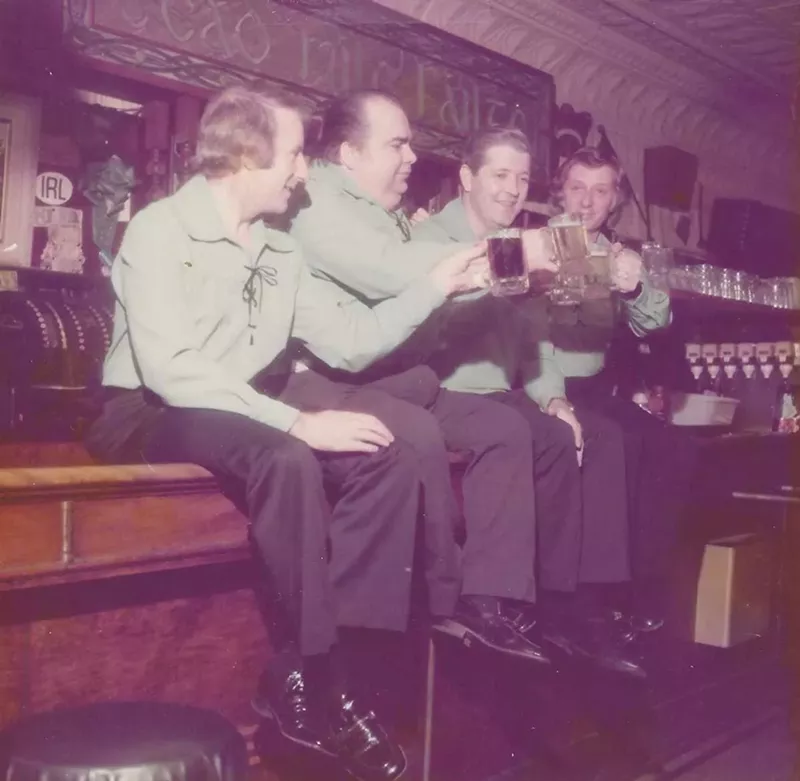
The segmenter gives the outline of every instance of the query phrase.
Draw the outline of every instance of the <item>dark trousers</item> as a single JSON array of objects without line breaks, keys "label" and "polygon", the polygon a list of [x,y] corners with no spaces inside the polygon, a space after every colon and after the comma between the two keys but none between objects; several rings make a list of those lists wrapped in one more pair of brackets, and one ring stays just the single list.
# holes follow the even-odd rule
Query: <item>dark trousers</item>
[{"label": "dark trousers", "polygon": [[312,372],[303,372],[317,384],[326,384],[333,405],[370,413],[379,418],[397,437],[409,445],[419,461],[423,492],[423,507],[427,562],[426,571],[433,613],[449,613],[453,605],[448,603],[453,570],[452,555],[458,510],[453,493],[448,450],[466,452],[468,461],[462,480],[466,540],[461,553],[462,593],[535,601],[536,528],[534,488],[532,482],[532,446],[524,422],[515,411],[486,397],[440,390],[438,377],[427,366],[417,366],[405,372],[356,386],[339,381],[331,381]]},{"label": "dark trousers", "polygon": [[585,449],[582,468],[578,464],[572,430],[567,424],[545,413],[520,389],[491,395],[494,399],[512,408],[526,419],[534,450],[533,472],[536,497],[539,555],[538,560],[539,584],[550,591],[573,592],[580,583],[618,583],[630,579],[627,524],[625,464],[622,433],[614,423],[587,411],[577,414],[584,430]]},{"label": "dark trousers", "polygon": [[643,410],[632,401],[613,395],[602,375],[589,378],[570,378],[567,382],[568,395],[579,410],[601,416],[619,426],[624,435],[631,545],[631,563],[635,594],[642,598],[663,599],[663,583],[669,575],[673,556],[678,540],[680,518],[687,502],[692,475],[697,463],[697,449],[692,439],[679,428],[670,425]]},{"label": "dark trousers", "polygon": [[[92,453],[109,461],[193,462],[211,470],[245,507],[250,519],[250,532],[269,579],[269,589],[291,627],[303,655],[326,653],[335,642],[337,625],[403,630],[408,618],[413,557],[420,494],[419,467],[415,455],[401,439],[376,454],[333,454],[316,452],[292,436],[239,415],[209,410],[154,407],[135,391],[122,393],[107,403],[103,413],[90,432],[88,444]],[[330,482],[339,492],[339,499],[330,511],[324,485]]]}]

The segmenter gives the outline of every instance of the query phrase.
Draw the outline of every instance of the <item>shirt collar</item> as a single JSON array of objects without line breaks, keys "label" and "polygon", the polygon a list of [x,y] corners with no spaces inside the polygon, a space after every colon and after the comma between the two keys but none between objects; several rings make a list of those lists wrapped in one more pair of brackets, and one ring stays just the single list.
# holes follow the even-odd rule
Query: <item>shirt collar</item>
[{"label": "shirt collar", "polygon": [[458,197],[452,200],[442,208],[438,214],[431,218],[442,228],[446,231],[452,240],[462,242],[476,242],[476,236],[470,224],[462,198]]},{"label": "shirt collar", "polygon": [[[400,209],[389,211],[363,190],[344,170],[341,165],[325,162],[316,162],[311,168],[309,175],[310,190],[313,191],[315,185],[320,185],[336,192],[343,193],[356,200],[365,202],[390,219],[396,226],[404,241],[409,241],[411,234],[411,226],[404,212]],[[309,192],[311,196],[313,201],[313,192]]]},{"label": "shirt collar", "polygon": [[592,244],[592,248],[605,250],[610,248],[612,246],[612,242],[601,232],[598,236],[597,241]]},{"label": "shirt collar", "polygon": [[327,187],[340,192],[346,193],[356,199],[367,201],[382,209],[384,208],[361,188],[344,170],[341,165],[325,162],[317,162],[312,165],[309,175],[309,183],[319,183]]},{"label": "shirt collar", "polygon": [[[170,197],[181,222],[190,237],[194,240],[208,243],[230,240],[207,179],[201,175],[195,175]],[[292,252],[296,247],[294,241],[284,232],[268,226],[261,220],[256,220],[251,227],[251,236],[256,247],[260,251],[266,246],[277,252]]]}]

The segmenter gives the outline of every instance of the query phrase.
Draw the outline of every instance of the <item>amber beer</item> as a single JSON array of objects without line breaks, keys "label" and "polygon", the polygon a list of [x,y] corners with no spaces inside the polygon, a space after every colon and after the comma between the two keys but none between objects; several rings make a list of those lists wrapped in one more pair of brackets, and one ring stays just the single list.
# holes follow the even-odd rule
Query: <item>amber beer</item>
[{"label": "amber beer", "polygon": [[586,286],[586,275],[589,270],[589,246],[587,233],[579,215],[571,214],[563,214],[552,218],[547,222],[553,246],[553,251],[558,269],[554,283],[550,289],[549,295],[552,303],[562,305],[572,305],[580,303],[585,298]]},{"label": "amber beer", "polygon": [[529,276],[525,261],[522,243],[522,229],[510,228],[493,233],[487,240],[490,271],[490,290],[493,295],[504,296],[523,294],[529,290]]},{"label": "amber beer", "polygon": [[553,238],[556,255],[559,265],[575,260],[581,260],[589,256],[589,250],[587,233],[579,216],[565,214],[551,219],[549,223]]}]

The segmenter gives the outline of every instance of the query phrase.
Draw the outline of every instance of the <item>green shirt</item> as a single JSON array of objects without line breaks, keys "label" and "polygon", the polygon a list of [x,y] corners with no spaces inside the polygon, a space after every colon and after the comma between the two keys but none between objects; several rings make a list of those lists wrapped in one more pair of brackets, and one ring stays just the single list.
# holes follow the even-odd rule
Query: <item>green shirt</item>
[{"label": "green shirt", "polygon": [[[486,393],[510,389],[521,383],[529,397],[545,408],[551,399],[565,396],[565,377],[590,376],[601,370],[618,313],[616,299],[584,303],[577,307],[551,306],[544,296],[522,299],[496,299],[474,318],[482,324],[473,328],[481,334],[480,339],[464,338],[462,330],[456,327],[443,339],[445,355],[434,358],[438,365],[449,362],[450,368],[442,384],[454,390]],[[461,199],[455,199],[434,216],[414,227],[414,238],[471,242],[475,238]],[[622,309],[633,331],[640,336],[669,322],[669,297],[651,288],[645,279],[642,293],[634,300],[623,300]]]},{"label": "green shirt", "polygon": [[126,388],[148,387],[171,406],[204,408],[238,413],[275,428],[289,430],[299,414],[296,409],[255,391],[248,383],[262,370],[280,371],[284,366],[288,338],[296,338],[320,359],[334,367],[357,372],[401,343],[443,302],[444,297],[425,278],[407,288],[403,294],[372,308],[334,296],[328,284],[310,275],[295,240],[259,221],[251,226],[249,252],[228,236],[207,180],[198,175],[171,196],[154,203],[137,213],[128,227],[112,269],[112,282],[117,298],[112,343],[104,365],[104,385]]},{"label": "green shirt", "polygon": [[[435,322],[439,325],[438,350],[426,360],[442,378],[442,386],[452,390],[484,394],[509,390],[521,383],[527,387],[544,373],[537,344],[547,336],[547,312],[545,299],[541,296],[526,299],[488,296],[479,299],[451,302],[439,312]],[[460,241],[472,242],[476,240],[461,199],[454,199],[437,214],[414,226],[413,233],[414,240]]]},{"label": "green shirt", "polygon": [[[669,324],[671,316],[669,296],[665,292],[652,288],[645,275],[641,293],[634,300],[617,296],[607,299],[585,302],[578,306],[551,306],[550,311],[550,340],[555,361],[564,377],[587,377],[598,373],[604,366],[606,353],[616,324],[622,315],[635,335],[640,337]],[[597,243],[598,247],[607,248],[611,243],[602,235]],[[547,345],[543,345],[543,350],[549,349]]]},{"label": "green shirt", "polygon": [[390,212],[361,190],[340,166],[331,164],[316,164],[311,169],[306,187],[309,202],[292,220],[289,234],[297,240],[314,275],[329,281],[342,302],[357,299],[366,302],[376,302],[398,295],[427,275],[438,262],[456,250],[451,244],[439,242],[409,242],[412,228],[402,212]]}]

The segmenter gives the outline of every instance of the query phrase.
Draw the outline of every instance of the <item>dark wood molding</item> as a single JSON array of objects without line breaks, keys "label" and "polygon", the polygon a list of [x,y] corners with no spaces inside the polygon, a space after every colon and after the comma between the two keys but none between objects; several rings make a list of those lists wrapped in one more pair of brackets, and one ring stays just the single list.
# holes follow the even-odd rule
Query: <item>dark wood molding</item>
[{"label": "dark wood molding", "polygon": [[282,3],[263,0],[239,0],[224,4],[211,3],[191,15],[180,14],[177,5],[165,0],[141,0],[133,6],[89,0],[68,0],[67,40],[73,52],[103,68],[203,95],[233,83],[268,84],[300,96],[312,109],[332,96],[354,88],[379,88],[395,93],[402,101],[415,125],[415,142],[421,151],[449,158],[457,157],[466,135],[481,126],[518,126],[527,132],[534,150],[535,170],[547,177],[551,168],[553,115],[556,102],[553,77],[365,0],[294,0]]}]

